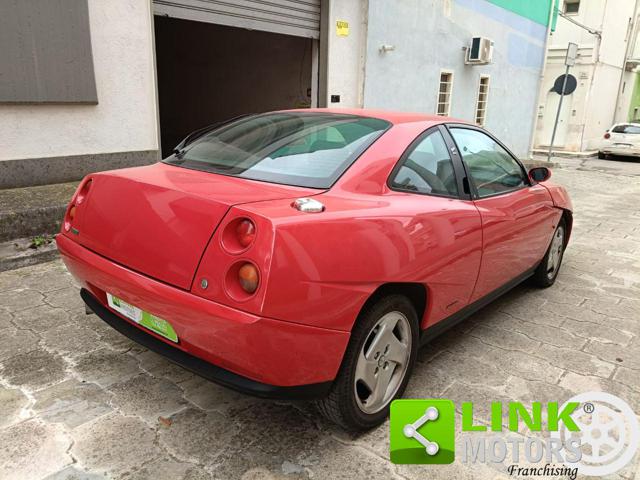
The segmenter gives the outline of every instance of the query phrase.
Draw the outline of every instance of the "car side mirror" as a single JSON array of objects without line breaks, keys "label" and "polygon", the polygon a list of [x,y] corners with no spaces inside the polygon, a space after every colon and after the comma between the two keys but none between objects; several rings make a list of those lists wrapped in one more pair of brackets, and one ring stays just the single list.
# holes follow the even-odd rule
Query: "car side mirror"
[{"label": "car side mirror", "polygon": [[535,167],[530,169],[528,173],[529,177],[532,181],[537,183],[547,181],[551,176],[551,170],[546,167]]}]

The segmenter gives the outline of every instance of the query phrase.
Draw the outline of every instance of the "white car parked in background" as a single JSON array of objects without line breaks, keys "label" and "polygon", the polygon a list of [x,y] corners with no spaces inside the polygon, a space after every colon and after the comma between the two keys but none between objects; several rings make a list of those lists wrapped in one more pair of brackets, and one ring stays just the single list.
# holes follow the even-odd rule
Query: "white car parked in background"
[{"label": "white car parked in background", "polygon": [[598,158],[604,159],[609,154],[624,156],[640,156],[640,124],[628,123],[621,123],[613,126],[604,134],[604,139],[598,153]]}]

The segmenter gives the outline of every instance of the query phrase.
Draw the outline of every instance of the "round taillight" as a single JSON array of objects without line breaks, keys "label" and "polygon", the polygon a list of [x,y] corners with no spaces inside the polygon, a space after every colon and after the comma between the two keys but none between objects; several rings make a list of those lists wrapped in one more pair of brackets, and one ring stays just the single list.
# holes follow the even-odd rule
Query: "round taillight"
[{"label": "round taillight", "polygon": [[246,292],[250,294],[254,293],[257,289],[259,284],[259,275],[256,266],[252,264],[247,262],[240,267],[238,271],[238,280],[242,289]]},{"label": "round taillight", "polygon": [[236,228],[236,232],[238,243],[243,247],[247,247],[252,244],[255,237],[255,231],[256,231],[254,223],[248,219],[243,219],[237,224]]},{"label": "round taillight", "polygon": [[607,132],[604,134],[604,138],[607,139],[609,139],[611,135],[609,134],[611,133]]},{"label": "round taillight", "polygon": [[72,220],[75,218],[76,210],[76,206],[74,205],[73,204],[69,210],[69,214],[68,215],[70,220]]},{"label": "round taillight", "polygon": [[249,249],[254,242],[257,234],[257,229],[255,223],[250,219],[246,217],[239,217],[230,221],[224,228],[221,234],[220,239],[223,249],[228,253],[235,255],[239,254]]}]

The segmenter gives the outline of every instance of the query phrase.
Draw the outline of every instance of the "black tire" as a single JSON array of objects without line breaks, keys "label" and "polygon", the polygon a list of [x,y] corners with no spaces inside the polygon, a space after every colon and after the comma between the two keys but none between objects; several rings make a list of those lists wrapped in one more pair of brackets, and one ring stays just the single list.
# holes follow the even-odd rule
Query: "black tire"
[{"label": "black tire", "polygon": [[598,151],[598,158],[601,159],[606,159],[607,155],[604,153],[600,151]]},{"label": "black tire", "polygon": [[[532,278],[532,283],[541,288],[548,288],[554,284],[562,264],[563,256],[566,245],[566,223],[563,217],[560,221],[554,232],[551,243],[544,257],[538,266]],[[562,229],[562,243],[556,265],[552,272],[549,271],[549,259],[554,247],[553,239],[556,238],[559,229]]]},{"label": "black tire", "polygon": [[[317,408],[325,418],[349,431],[362,431],[370,429],[379,425],[388,417],[391,402],[402,395],[410,378],[417,354],[419,338],[418,331],[418,319],[415,309],[410,301],[403,295],[394,294],[383,298],[362,311],[355,324],[340,369],[328,396],[316,401]],[[410,327],[411,345],[407,367],[398,388],[395,393],[381,410],[375,413],[366,413],[360,407],[356,398],[355,377],[356,366],[360,353],[379,321],[385,315],[393,311],[402,313],[408,321]]]}]

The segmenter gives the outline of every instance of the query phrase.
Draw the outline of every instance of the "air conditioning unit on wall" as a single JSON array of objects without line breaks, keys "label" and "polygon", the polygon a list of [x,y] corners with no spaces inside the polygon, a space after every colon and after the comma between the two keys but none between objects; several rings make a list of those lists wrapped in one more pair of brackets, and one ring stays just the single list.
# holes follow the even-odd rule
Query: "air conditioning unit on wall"
[{"label": "air conditioning unit on wall", "polygon": [[465,64],[474,65],[479,65],[490,64],[492,61],[493,48],[494,42],[488,38],[480,37],[473,37],[470,46],[466,48]]}]

